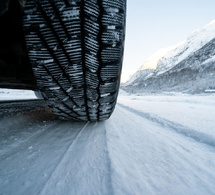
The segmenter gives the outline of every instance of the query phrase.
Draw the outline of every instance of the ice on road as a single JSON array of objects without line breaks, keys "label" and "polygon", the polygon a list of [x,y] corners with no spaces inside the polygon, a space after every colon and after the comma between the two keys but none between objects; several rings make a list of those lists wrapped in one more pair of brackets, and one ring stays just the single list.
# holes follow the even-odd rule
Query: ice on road
[{"label": "ice on road", "polygon": [[100,194],[208,194],[214,194],[215,190],[215,101],[215,96],[120,96],[115,111],[109,120],[102,122],[67,122],[56,119],[45,105],[31,102],[0,105],[0,194]]}]

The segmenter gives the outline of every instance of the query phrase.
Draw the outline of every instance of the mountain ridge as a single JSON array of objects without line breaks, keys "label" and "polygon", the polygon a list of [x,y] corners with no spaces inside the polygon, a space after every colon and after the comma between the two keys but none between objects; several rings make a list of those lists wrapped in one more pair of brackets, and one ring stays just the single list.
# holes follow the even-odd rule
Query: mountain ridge
[{"label": "mountain ridge", "polygon": [[[172,90],[175,91],[190,93],[201,93],[208,89],[215,88],[215,78],[208,78],[215,74],[215,20],[214,20],[202,28],[195,31],[184,41],[179,44],[171,50],[166,53],[160,58],[157,60],[156,69],[150,69],[144,68],[145,62],[140,68],[132,77],[129,81],[122,85],[122,88],[128,92],[132,93],[145,92],[168,91]],[[200,81],[204,82],[204,86],[202,85]],[[206,78],[202,79],[204,75]],[[178,82],[174,81],[178,79]],[[174,76],[179,78],[174,78]]]}]

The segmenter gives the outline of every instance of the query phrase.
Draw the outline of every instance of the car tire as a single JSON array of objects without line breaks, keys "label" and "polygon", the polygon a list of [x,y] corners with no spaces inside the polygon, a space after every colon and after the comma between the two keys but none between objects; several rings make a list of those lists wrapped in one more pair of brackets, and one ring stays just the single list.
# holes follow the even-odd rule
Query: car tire
[{"label": "car tire", "polygon": [[62,119],[84,121],[97,121],[109,119],[114,109],[117,99],[118,94],[123,57],[125,30],[126,0],[64,0],[60,1],[56,0],[27,0],[24,9],[23,24],[25,35],[25,39],[29,57],[38,87],[43,97],[52,111]]}]

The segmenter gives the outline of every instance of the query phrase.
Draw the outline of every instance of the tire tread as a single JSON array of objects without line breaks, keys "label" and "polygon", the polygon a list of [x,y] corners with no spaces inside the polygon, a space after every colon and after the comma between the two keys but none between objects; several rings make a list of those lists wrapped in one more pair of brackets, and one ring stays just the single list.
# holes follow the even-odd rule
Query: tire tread
[{"label": "tire tread", "polygon": [[125,16],[126,0],[64,0],[60,1],[54,0],[30,0],[25,3],[23,22],[25,32],[26,42],[34,74],[37,80],[37,84],[43,96],[55,114],[57,114],[60,118],[68,120],[95,121],[108,119],[114,110],[118,94],[124,45],[125,29]]}]

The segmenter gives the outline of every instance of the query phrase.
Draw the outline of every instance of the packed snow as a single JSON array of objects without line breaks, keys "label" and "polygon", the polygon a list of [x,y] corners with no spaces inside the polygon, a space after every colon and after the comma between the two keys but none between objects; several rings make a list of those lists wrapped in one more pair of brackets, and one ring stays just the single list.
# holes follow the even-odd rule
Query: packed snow
[{"label": "packed snow", "polygon": [[0,88],[0,101],[11,100],[16,100],[31,99],[36,99],[36,97],[34,91],[28,90],[22,90],[10,89],[6,89]]},{"label": "packed snow", "polygon": [[[177,194],[214,194],[215,190],[215,125],[214,121],[215,111],[215,98],[212,94],[195,96],[179,94],[147,95],[136,96],[132,95],[128,96],[125,92],[121,91],[115,111],[109,120],[102,122],[77,122],[59,121],[41,102],[34,106],[32,101],[9,104],[0,104],[1,113],[0,126],[0,194],[84,194],[118,194]],[[13,113],[14,108],[19,109]]]}]

